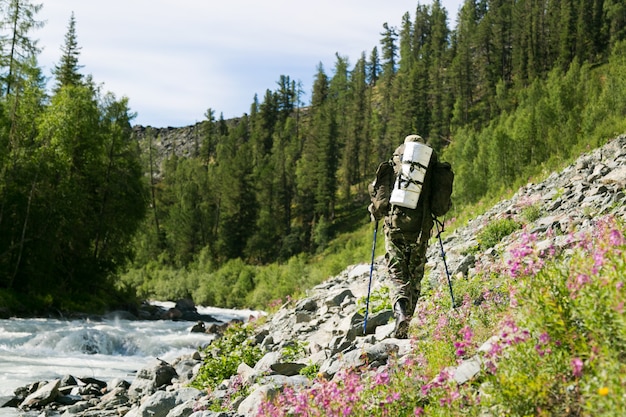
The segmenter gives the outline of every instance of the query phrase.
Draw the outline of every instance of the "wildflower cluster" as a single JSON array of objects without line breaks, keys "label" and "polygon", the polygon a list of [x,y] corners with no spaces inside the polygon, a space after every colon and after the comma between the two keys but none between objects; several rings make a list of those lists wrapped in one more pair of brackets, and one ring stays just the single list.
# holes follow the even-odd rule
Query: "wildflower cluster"
[{"label": "wildflower cluster", "polygon": [[626,242],[623,235],[623,225],[611,217],[597,219],[593,232],[568,236],[571,249],[555,262],[547,262],[547,258],[555,252],[541,253],[537,250],[535,235],[525,234],[512,251],[508,264],[509,274],[514,280],[511,287],[513,296],[519,304],[510,317],[503,325],[503,332],[485,355],[485,363],[490,376],[489,405],[507,415],[520,415],[548,413],[554,415],[573,413],[600,415],[616,415],[626,412],[623,402],[626,384],[626,366],[621,355],[626,349],[626,321],[623,316],[625,294],[624,281],[626,274]]},{"label": "wildflower cluster", "polygon": [[341,371],[330,380],[319,377],[310,388],[298,390],[287,387],[276,397],[262,402],[257,416],[261,417],[312,416],[375,416],[388,417],[402,415],[420,415],[423,411],[421,402],[423,399],[416,388],[423,383],[420,376],[414,374],[410,371],[415,362],[410,361],[402,367],[397,363],[377,370],[357,369]]},{"label": "wildflower cluster", "polygon": [[536,248],[537,235],[525,232],[520,235],[519,241],[509,249],[510,257],[508,261],[509,273],[512,278],[515,278],[521,275],[535,275],[544,266],[544,262]]}]

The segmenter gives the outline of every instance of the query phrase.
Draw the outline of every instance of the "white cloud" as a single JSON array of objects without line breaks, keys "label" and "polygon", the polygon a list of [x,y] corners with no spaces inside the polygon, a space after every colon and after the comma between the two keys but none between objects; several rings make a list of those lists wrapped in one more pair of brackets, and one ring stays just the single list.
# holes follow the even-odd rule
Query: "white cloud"
[{"label": "white cloud", "polygon": [[[336,53],[348,58],[352,66],[364,50],[367,57],[375,45],[379,47],[383,23],[399,27],[404,13],[409,12],[413,19],[418,2],[411,0],[319,0],[315,2],[302,2],[290,0],[203,0],[110,0],[106,1],[64,0],[44,0],[38,19],[48,20],[45,27],[32,34],[44,49],[39,59],[47,76],[58,61],[71,14],[75,13],[77,38],[81,51],[82,73],[92,74],[97,83],[102,83],[105,90],[129,98],[131,109],[139,114],[135,123],[157,127],[190,125],[202,120],[204,112],[210,107],[227,118],[239,116],[247,112],[255,94],[261,99],[267,89],[274,90],[280,75],[286,75],[302,83],[305,90],[309,93],[318,63],[322,62],[327,73],[331,73]],[[443,0],[452,22],[462,0]]]}]

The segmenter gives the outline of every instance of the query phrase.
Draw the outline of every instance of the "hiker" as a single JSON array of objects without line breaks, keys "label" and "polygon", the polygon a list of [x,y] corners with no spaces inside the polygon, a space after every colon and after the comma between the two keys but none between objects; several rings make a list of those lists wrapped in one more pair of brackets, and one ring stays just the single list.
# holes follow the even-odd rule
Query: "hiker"
[{"label": "hiker", "polygon": [[[426,263],[426,253],[433,223],[430,207],[431,173],[430,169],[437,161],[436,154],[418,134],[406,136],[404,143],[395,150],[391,159],[380,164],[377,170],[375,181],[369,185],[371,203],[368,207],[372,220],[377,222],[384,218],[385,252],[385,262],[394,286],[390,292],[394,315],[396,320],[393,337],[407,339],[410,319],[415,309],[419,296]],[[412,155],[405,155],[405,148],[411,151]]]}]

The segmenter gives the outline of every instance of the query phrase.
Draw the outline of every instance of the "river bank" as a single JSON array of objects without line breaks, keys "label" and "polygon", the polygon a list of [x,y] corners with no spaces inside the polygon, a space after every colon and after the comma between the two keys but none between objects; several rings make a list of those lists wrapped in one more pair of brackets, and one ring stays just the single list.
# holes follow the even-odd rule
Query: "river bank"
[{"label": "river bank", "polygon": [[[156,319],[142,320],[123,312],[102,316],[82,318],[22,318],[0,319],[0,396],[11,396],[16,388],[38,381],[59,379],[66,375],[96,378],[106,381],[116,378],[133,379],[139,370],[148,365],[157,357],[170,361],[196,351],[198,347],[209,343],[217,336],[209,333],[191,332],[196,321]],[[236,320],[246,320],[259,312],[208,307],[197,307],[198,317],[211,318],[206,324],[221,324]],[[165,313],[176,306],[174,302],[153,302],[153,307]]]}]

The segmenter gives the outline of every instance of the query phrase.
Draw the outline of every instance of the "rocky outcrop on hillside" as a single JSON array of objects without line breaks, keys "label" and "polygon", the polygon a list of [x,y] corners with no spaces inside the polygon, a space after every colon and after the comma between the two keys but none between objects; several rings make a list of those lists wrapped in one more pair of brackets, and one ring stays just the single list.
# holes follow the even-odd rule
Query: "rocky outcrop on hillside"
[{"label": "rocky outcrop on hillside", "polygon": [[199,122],[194,125],[183,127],[174,127],[158,128],[138,126],[133,126],[133,138],[138,141],[139,145],[142,150],[142,154],[147,158],[151,158],[154,178],[160,178],[162,167],[162,162],[170,156],[175,155],[182,157],[194,157],[198,155],[201,146],[203,122]]},{"label": "rocky outcrop on hillside", "polygon": [[[192,125],[181,127],[171,127],[157,128],[149,126],[145,127],[140,125],[133,126],[132,133],[133,139],[137,141],[148,166],[152,166],[152,174],[155,179],[160,179],[162,170],[162,163],[170,157],[174,155],[187,158],[197,157],[200,153],[203,141],[206,134],[206,120]],[[242,120],[239,118],[232,118],[223,122],[230,128],[234,127]]]},{"label": "rocky outcrop on hillside", "polygon": [[[538,213],[539,217],[526,226],[525,231],[536,235],[542,247],[563,250],[573,243],[566,235],[571,232],[588,232],[594,225],[594,219],[601,215],[613,214],[623,218],[626,213],[626,135],[621,135],[600,148],[579,157],[576,162],[557,173],[553,173],[545,180],[536,184],[530,183],[520,189],[509,199],[501,201],[486,212],[474,218],[464,227],[458,228],[443,241],[446,250],[448,269],[452,275],[467,275],[479,257],[482,263],[491,261],[500,252],[499,248],[508,246],[520,234],[513,234],[505,238],[496,246],[476,255],[464,255],[471,248],[478,246],[477,238],[484,227],[495,219],[504,218],[520,219],[528,207],[533,207]],[[439,245],[432,244],[429,250],[428,257],[433,267],[430,279],[436,282],[445,272],[445,266],[439,254]]]},{"label": "rocky outcrop on hillside", "polygon": [[[383,294],[388,283],[380,255],[371,271],[369,264],[354,265],[312,289],[301,299],[286,304],[255,329],[254,342],[266,353],[254,367],[241,364],[236,375],[208,393],[189,388],[187,383],[194,378],[203,359],[199,352],[170,364],[156,360],[154,366],[140,371],[131,383],[119,380],[108,382],[79,380],[69,377],[61,381],[43,382],[21,389],[8,404],[34,410],[36,416],[44,409],[47,416],[109,416],[113,415],[175,417],[253,417],[262,399],[288,386],[295,389],[314,383],[301,373],[304,368],[312,368],[329,379],[343,369],[363,366],[372,371],[385,364],[391,354],[401,359],[411,351],[410,341],[391,338],[393,327],[391,310],[385,309],[369,314],[365,330],[361,302],[367,294],[372,271],[372,294]],[[506,252],[498,249],[519,239],[520,233],[534,233],[539,245],[565,252],[573,242],[565,234],[591,231],[596,217],[610,214],[626,220],[626,135],[622,135],[604,146],[580,157],[576,162],[542,182],[521,187],[513,197],[497,204],[489,210],[446,236],[444,242],[446,261],[444,266],[438,241],[433,241],[428,252],[429,282],[433,286],[447,283],[446,265],[454,281],[474,274],[476,265],[495,261]],[[519,219],[528,207],[533,207],[537,214],[524,230],[512,234],[494,247],[481,249],[477,237],[485,226],[495,219],[506,218]],[[457,383],[464,383],[479,371],[480,365],[470,358],[451,371]],[[247,395],[232,400],[230,412],[209,411],[212,403],[230,398],[243,386]],[[299,357],[288,357],[287,352],[300,351]]]}]

